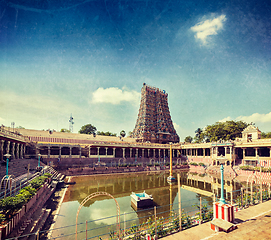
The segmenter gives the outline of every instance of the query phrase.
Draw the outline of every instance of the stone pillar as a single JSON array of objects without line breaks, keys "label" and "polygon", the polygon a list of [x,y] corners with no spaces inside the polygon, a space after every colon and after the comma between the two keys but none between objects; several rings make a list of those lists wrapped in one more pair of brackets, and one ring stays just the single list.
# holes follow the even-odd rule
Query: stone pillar
[{"label": "stone pillar", "polygon": [[90,158],[91,154],[91,146],[89,145],[88,157]]},{"label": "stone pillar", "polygon": [[130,148],[130,158],[132,158],[132,148]]},{"label": "stone pillar", "polygon": [[123,152],[123,158],[125,158],[125,148],[122,148]]},{"label": "stone pillar", "polygon": [[9,153],[9,149],[10,141],[7,141],[6,153]]},{"label": "stone pillar", "polygon": [[48,158],[50,158],[50,146],[48,146]]},{"label": "stone pillar", "polygon": [[108,148],[109,147],[105,147],[106,152],[105,153],[106,157],[107,156]]},{"label": "stone pillar", "polygon": [[98,157],[100,154],[99,149],[100,151],[100,147],[97,147],[97,153]]},{"label": "stone pillar", "polygon": [[62,147],[60,145],[59,147],[59,158],[61,158],[61,151]]},{"label": "stone pillar", "polygon": [[19,159],[20,158],[19,155],[19,143],[17,143],[16,146],[16,158]]},{"label": "stone pillar", "polygon": [[147,153],[148,151],[147,156],[149,159],[150,155],[150,149],[147,149]]},{"label": "stone pillar", "polygon": [[81,158],[82,150],[81,151],[81,146],[79,144],[79,158]]},{"label": "stone pillar", "polygon": [[113,153],[114,159],[116,157],[115,152],[116,148],[113,148]]},{"label": "stone pillar", "polygon": [[163,149],[164,154],[163,152],[164,156],[164,160],[165,158],[165,149]]},{"label": "stone pillar", "polygon": [[244,164],[245,154],[245,152],[246,148],[243,148],[243,155],[242,164]]},{"label": "stone pillar", "polygon": [[159,160],[161,158],[161,154],[160,150],[162,149],[158,149]]},{"label": "stone pillar", "polygon": [[259,157],[259,148],[255,148],[255,156],[256,158]]},{"label": "stone pillar", "polygon": [[23,146],[25,146],[21,143],[20,145],[19,152],[20,159],[23,159],[24,155],[23,157]]},{"label": "stone pillar", "polygon": [[218,147],[215,147],[215,153],[216,151],[215,155],[216,153],[216,159],[218,156]]},{"label": "stone pillar", "polygon": [[72,147],[70,147],[70,156],[68,157],[72,158]]},{"label": "stone pillar", "polygon": [[206,153],[206,149],[203,148],[203,157],[205,157]]},{"label": "stone pillar", "polygon": [[4,140],[1,140],[0,143],[0,161],[4,160],[3,159],[4,153]]},{"label": "stone pillar", "polygon": [[144,151],[145,149],[143,147],[142,152],[142,158],[144,158]]},{"label": "stone pillar", "polygon": [[[155,149],[153,149],[153,157],[155,158],[156,157],[155,153]],[[270,149],[270,151],[271,151],[271,150]]]},{"label": "stone pillar", "polygon": [[11,153],[13,160],[15,157],[15,142],[12,142],[11,145]]},{"label": "stone pillar", "polygon": [[23,156],[25,156],[26,149],[26,145],[23,145]]},{"label": "stone pillar", "polygon": [[136,150],[136,156],[138,159],[138,147]]}]

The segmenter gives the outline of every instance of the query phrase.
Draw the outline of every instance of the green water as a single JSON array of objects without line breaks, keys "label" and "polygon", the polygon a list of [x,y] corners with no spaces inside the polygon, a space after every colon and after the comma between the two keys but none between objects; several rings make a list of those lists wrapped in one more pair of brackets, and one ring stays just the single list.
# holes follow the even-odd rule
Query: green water
[{"label": "green water", "polygon": [[[132,174],[89,176],[72,177],[71,181],[75,181],[76,185],[70,185],[67,190],[56,221],[52,237],[59,239],[75,239],[75,232],[76,214],[79,206],[83,199],[95,192],[106,192],[112,195],[117,201],[120,207],[121,221],[125,221],[125,225],[121,223],[121,228],[127,228],[133,224],[138,224],[145,221],[154,214],[153,208],[145,210],[141,210],[135,211],[131,206],[131,192],[139,193],[145,190],[148,194],[152,194],[157,210],[157,217],[168,217],[171,209],[177,213],[178,203],[178,188],[177,183],[171,185],[167,183],[167,178],[168,174],[162,173],[155,174],[139,173],[132,173]],[[78,232],[83,231],[78,234],[78,239],[86,239],[86,220],[87,222],[87,234],[88,238],[116,229],[116,204],[114,200],[107,196],[98,196],[88,201],[81,210],[78,217]],[[199,199],[202,198],[202,202],[212,208],[212,198],[181,188],[181,195],[182,209],[189,214],[193,215],[198,210],[195,205],[199,205]],[[182,186],[189,186],[195,189],[201,189],[208,192],[212,192],[212,178],[204,175],[196,177],[203,181],[194,180],[195,176],[184,172],[180,172],[181,176],[181,182]]]}]

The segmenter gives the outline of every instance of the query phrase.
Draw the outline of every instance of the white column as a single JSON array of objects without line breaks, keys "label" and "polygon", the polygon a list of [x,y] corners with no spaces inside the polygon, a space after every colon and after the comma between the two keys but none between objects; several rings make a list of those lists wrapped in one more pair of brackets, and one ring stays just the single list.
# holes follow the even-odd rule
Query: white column
[{"label": "white column", "polygon": [[60,145],[59,147],[59,158],[61,158],[61,151],[62,147]]},{"label": "white column", "polygon": [[125,148],[122,148],[123,152],[123,158],[125,158]]},{"label": "white column", "polygon": [[72,155],[72,147],[70,147],[70,156],[69,156],[71,159]]},{"label": "white column", "polygon": [[48,158],[50,158],[50,146],[48,146]]},{"label": "white column", "polygon": [[116,148],[113,148],[113,153],[114,159],[116,157],[115,154],[115,152]]},{"label": "white column", "polygon": [[105,154],[107,157],[108,147],[105,147],[106,152]]},{"label": "white column", "polygon": [[15,157],[15,153],[14,152],[15,148],[15,144],[13,141],[11,144],[11,154],[14,159]]},{"label": "white column", "polygon": [[10,141],[7,141],[6,152],[7,153],[9,154],[10,146]]},{"label": "white column", "polygon": [[1,162],[3,160],[4,152],[4,140],[1,140],[0,143],[0,149],[1,153],[0,160]]}]

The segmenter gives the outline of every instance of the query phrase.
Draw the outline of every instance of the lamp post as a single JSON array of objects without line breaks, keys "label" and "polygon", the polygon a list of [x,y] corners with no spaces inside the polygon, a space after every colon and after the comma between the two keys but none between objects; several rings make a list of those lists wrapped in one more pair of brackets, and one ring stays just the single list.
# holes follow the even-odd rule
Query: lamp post
[{"label": "lamp post", "polygon": [[40,160],[41,154],[39,152],[38,157],[38,168],[40,168]]},{"label": "lamp post", "polygon": [[220,169],[221,171],[221,197],[219,202],[222,204],[226,204],[224,197],[224,168],[222,164],[221,165]]},{"label": "lamp post", "polygon": [[11,155],[7,153],[8,154],[3,155],[6,157],[6,178],[8,175],[8,167],[9,159],[11,156]]},{"label": "lamp post", "polygon": [[172,164],[172,143],[170,143],[170,176],[167,178],[168,182],[174,182],[175,180],[174,176],[173,178]]}]

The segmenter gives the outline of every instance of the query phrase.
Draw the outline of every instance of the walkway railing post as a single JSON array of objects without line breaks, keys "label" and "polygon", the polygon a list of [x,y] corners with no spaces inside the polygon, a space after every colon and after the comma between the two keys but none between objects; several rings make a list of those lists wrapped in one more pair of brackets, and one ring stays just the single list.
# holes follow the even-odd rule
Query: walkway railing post
[{"label": "walkway railing post", "polygon": [[182,218],[181,203],[181,195],[180,180],[180,174],[177,175],[178,181],[178,197],[179,213],[179,230],[182,231]]},{"label": "walkway railing post", "polygon": [[260,201],[262,204],[263,199],[262,190],[262,173],[261,175],[262,171],[262,167],[260,164],[260,192],[261,190],[260,197],[261,197]]},{"label": "walkway railing post", "polygon": [[124,211],[124,235],[125,237],[126,227],[126,213]]},{"label": "walkway railing post", "polygon": [[247,184],[246,195],[246,205],[248,205],[248,189],[249,187],[248,182],[247,180]]},{"label": "walkway railing post", "polygon": [[157,219],[156,206],[154,206],[154,210],[155,220],[155,236],[157,236]]},{"label": "walkway railing post", "polygon": [[87,240],[87,219],[86,221],[86,240]]},{"label": "walkway railing post", "polygon": [[251,203],[250,203],[252,206],[253,202],[253,180],[251,183]]},{"label": "walkway railing post", "polygon": [[243,188],[241,186],[241,208],[243,208]]},{"label": "walkway railing post", "polygon": [[202,199],[200,196],[200,217],[199,224],[201,224],[202,220]]}]

